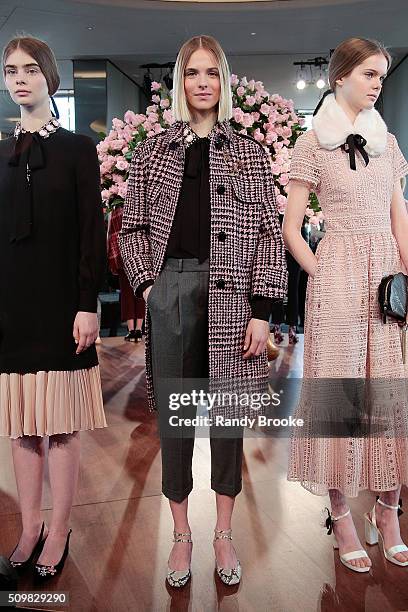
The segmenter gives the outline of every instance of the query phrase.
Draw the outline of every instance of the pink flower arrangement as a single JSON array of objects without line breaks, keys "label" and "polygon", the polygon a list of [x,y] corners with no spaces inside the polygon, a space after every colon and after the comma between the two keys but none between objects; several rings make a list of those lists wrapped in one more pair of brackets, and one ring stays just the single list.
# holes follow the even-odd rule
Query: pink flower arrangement
[{"label": "pink flower arrangement", "polygon": [[[275,185],[275,191],[279,212],[284,213],[286,206],[291,154],[297,138],[304,130],[304,120],[296,115],[293,100],[287,100],[277,94],[270,95],[265,89],[262,82],[240,78],[236,75],[231,75],[231,83],[233,102],[233,115],[231,121],[232,126],[241,133],[250,135],[261,144],[270,155],[271,167]],[[174,123],[171,107],[171,95],[162,83],[152,82],[152,103],[146,110],[146,114],[137,114],[130,110],[125,113],[124,120],[113,119],[112,128],[106,138],[97,145],[98,154],[101,167],[101,180],[102,198],[105,209],[109,212],[118,206],[123,206],[126,193],[129,165],[134,150],[142,141],[164,130]],[[315,223],[319,223],[322,218],[316,198],[311,197],[310,204],[305,215]]]}]

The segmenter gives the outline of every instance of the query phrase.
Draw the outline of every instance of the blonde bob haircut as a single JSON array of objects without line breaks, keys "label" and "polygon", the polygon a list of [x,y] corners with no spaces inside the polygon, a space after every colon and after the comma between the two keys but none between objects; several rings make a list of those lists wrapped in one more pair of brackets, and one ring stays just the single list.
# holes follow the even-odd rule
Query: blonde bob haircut
[{"label": "blonde bob haircut", "polygon": [[227,60],[224,52],[217,40],[210,36],[200,35],[192,38],[185,42],[181,48],[178,54],[174,70],[173,78],[172,109],[175,120],[187,122],[191,121],[191,114],[186,99],[184,85],[184,76],[186,67],[192,54],[199,49],[204,49],[210,52],[214,56],[219,73],[220,79],[220,98],[218,104],[218,122],[231,119],[232,113],[232,95],[230,81],[230,72]]}]

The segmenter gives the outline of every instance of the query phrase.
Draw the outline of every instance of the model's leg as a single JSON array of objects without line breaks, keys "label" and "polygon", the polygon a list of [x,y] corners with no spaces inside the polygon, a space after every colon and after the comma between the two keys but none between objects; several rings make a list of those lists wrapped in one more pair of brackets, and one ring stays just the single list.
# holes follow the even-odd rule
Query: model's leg
[{"label": "model's leg", "polygon": [[[211,456],[211,485],[216,494],[217,519],[216,530],[228,533],[231,528],[231,522],[236,496],[242,489],[242,469],[243,441],[242,436],[219,438],[221,432],[211,428],[210,434]],[[223,537],[214,541],[214,547],[218,566],[223,568],[230,569],[237,566],[237,556],[232,541],[228,538]]]},{"label": "model's leg", "polygon": [[25,436],[11,441],[13,461],[22,517],[22,525],[23,529],[21,538],[10,560],[17,562],[23,562],[29,558],[38,540],[42,524],[41,513],[41,507],[44,461],[44,443],[43,438],[36,436]]},{"label": "model's leg", "polygon": [[[375,512],[377,525],[383,535],[385,547],[387,549],[397,545],[405,544],[401,538],[398,513],[397,511],[389,508],[387,508],[376,502]],[[398,506],[401,487],[393,491],[385,491],[380,494],[380,499],[386,504],[393,506]],[[399,552],[394,555],[395,559],[401,562],[408,561],[408,552]]]},{"label": "model's leg", "polygon": [[[350,512],[346,517],[342,518],[334,523],[333,531],[339,546],[339,551],[340,555],[363,548],[356,531],[352,517]],[[348,509],[348,505],[345,497],[338,489],[329,489],[329,495],[331,504],[332,514],[334,518],[343,515]],[[357,567],[371,566],[371,560],[365,556],[348,562]]]},{"label": "model's leg", "polygon": [[53,504],[52,518],[47,539],[40,557],[38,563],[44,565],[56,565],[60,560],[63,554],[69,529],[69,521],[78,480],[80,453],[80,440],[79,431],[72,434],[62,434],[50,436],[48,461]]}]

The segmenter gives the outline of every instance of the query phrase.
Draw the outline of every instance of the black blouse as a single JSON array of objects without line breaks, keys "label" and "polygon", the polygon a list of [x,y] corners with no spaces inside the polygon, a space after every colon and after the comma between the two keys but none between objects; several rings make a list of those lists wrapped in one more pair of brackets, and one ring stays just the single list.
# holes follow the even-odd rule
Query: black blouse
[{"label": "black blouse", "polygon": [[[100,171],[95,145],[88,137],[73,134],[61,127],[43,139],[39,131],[35,137],[13,138],[0,141],[0,258],[2,269],[0,276],[0,373],[34,373],[42,371],[76,370],[96,366],[98,361],[94,344],[77,356],[72,324],[78,311],[96,312],[98,291],[105,271],[106,253],[106,239],[100,192]],[[22,148],[15,147],[21,141]]]}]

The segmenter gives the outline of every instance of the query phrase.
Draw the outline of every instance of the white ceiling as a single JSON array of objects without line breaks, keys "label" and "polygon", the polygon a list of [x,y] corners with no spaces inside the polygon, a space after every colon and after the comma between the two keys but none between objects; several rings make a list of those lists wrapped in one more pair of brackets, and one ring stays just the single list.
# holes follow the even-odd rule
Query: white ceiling
[{"label": "white ceiling", "polygon": [[313,55],[325,53],[346,37],[353,35],[377,38],[388,46],[405,50],[408,46],[408,0],[279,0],[272,2],[248,2],[234,4],[204,4],[148,0],[0,0],[0,47],[17,33],[29,33],[45,39],[55,51],[58,59],[69,59],[83,57],[108,57],[114,60],[131,60],[136,56],[152,57],[157,54],[174,57],[182,41],[195,34],[208,33],[218,38],[228,55],[285,54],[305,53]]}]

